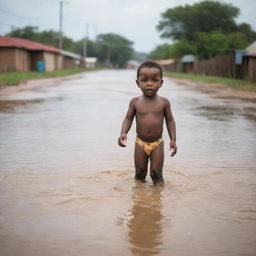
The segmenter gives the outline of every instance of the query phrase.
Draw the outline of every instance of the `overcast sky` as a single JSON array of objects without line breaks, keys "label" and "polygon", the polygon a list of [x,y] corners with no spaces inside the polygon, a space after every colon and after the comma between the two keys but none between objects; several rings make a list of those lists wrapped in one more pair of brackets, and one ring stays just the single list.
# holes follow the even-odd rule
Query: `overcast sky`
[{"label": "overcast sky", "polygon": [[[202,0],[104,0],[65,0],[63,6],[63,31],[67,36],[77,40],[85,36],[86,30],[86,23],[89,23],[89,39],[95,39],[96,34],[113,32],[121,35],[134,42],[134,49],[141,52],[149,52],[157,45],[167,41],[160,39],[159,34],[155,28],[160,19],[161,13],[170,8],[180,5],[197,3]],[[46,30],[51,29],[59,31],[59,0],[0,0],[0,34],[3,35],[11,30],[12,26],[19,27],[23,27],[29,25],[38,26],[40,30]],[[235,6],[240,8],[241,12],[237,20],[238,23],[243,22],[249,23],[256,31],[256,0],[223,0],[219,2],[231,3]]]}]

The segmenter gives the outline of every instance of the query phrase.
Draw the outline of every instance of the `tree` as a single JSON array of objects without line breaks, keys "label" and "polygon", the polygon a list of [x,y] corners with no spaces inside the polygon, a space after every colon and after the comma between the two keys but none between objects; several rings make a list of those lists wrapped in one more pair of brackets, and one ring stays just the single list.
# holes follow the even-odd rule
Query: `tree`
[{"label": "tree", "polygon": [[234,19],[238,16],[240,10],[236,7],[230,4],[222,3],[215,1],[207,1],[200,2],[192,5],[179,6],[171,9],[167,9],[162,15],[162,19],[158,24],[157,28],[161,33],[161,38],[170,38],[175,40],[179,40],[183,39],[193,41],[195,37],[196,32],[203,32],[207,33],[218,30],[224,33],[236,32],[236,24]]},{"label": "tree", "polygon": [[[17,37],[22,38],[33,41],[49,45],[56,47],[58,47],[59,37],[59,32],[52,30],[45,31],[39,32],[39,28],[35,26],[27,26],[23,28],[18,28],[14,30],[7,34],[7,36]],[[71,39],[64,36],[63,41],[64,49],[67,50],[67,45],[71,46],[70,45]]]},{"label": "tree", "polygon": [[174,59],[178,59],[187,54],[196,54],[196,49],[195,45],[192,44],[185,40],[180,40],[180,41],[173,44],[169,44],[167,43],[157,46],[153,51],[149,52],[151,53],[147,56],[151,59]]},{"label": "tree", "polygon": [[36,41],[36,39],[38,35],[38,27],[34,26],[27,26],[23,28],[18,28],[11,31],[12,32],[5,34],[8,36],[14,37],[18,37],[30,40],[32,40]]},{"label": "tree", "polygon": [[[35,38],[30,39],[28,38],[30,40],[36,41],[44,44],[51,45],[55,47],[58,47],[59,37],[59,33],[53,30],[47,30],[49,31],[45,31],[39,32],[37,33]],[[63,46],[66,39],[67,38],[63,38]]]},{"label": "tree", "polygon": [[[98,56],[97,47],[96,43],[94,41],[87,39],[87,43],[86,41],[87,47],[87,56],[90,57],[96,57]],[[73,52],[75,52],[80,55],[83,56],[84,52],[84,39],[80,39],[79,41],[75,42],[74,43],[74,48]]]},{"label": "tree", "polygon": [[241,33],[243,34],[246,41],[250,43],[251,43],[256,40],[256,32],[252,30],[251,26],[249,24],[245,23],[242,23],[237,26],[237,32]]},{"label": "tree", "polygon": [[166,43],[159,45],[149,53],[148,58],[151,59],[157,60],[158,59],[167,59],[172,58],[171,53],[171,48],[172,46],[170,44]]},{"label": "tree", "polygon": [[132,58],[133,54],[132,42],[125,38],[117,34],[111,33],[107,33],[109,34],[102,34],[98,35],[97,40],[99,59],[103,61],[108,65],[110,64],[116,67],[121,67],[125,66],[126,62]]},{"label": "tree", "polygon": [[[34,41],[48,45],[50,45],[58,48],[59,44],[59,32],[57,32],[53,30],[46,30],[39,32],[39,31],[38,27],[28,26],[27,27],[21,28],[16,29],[7,34],[8,36],[17,37],[23,38],[29,40]],[[81,55],[83,54],[83,39],[80,40],[76,42],[70,38],[64,35],[63,38],[63,50],[74,52]],[[88,46],[87,48],[88,52],[88,56],[95,56],[96,54],[94,48],[95,43],[89,40],[88,41]]]},{"label": "tree", "polygon": [[195,45],[186,40],[183,39],[173,44],[171,50],[171,55],[172,55],[174,59],[178,59],[184,56],[184,55],[191,54],[196,54],[196,52],[197,50]]},{"label": "tree", "polygon": [[195,44],[197,51],[196,55],[200,58],[203,59],[207,59],[213,57],[217,55],[221,55],[236,49],[243,49],[246,47],[247,43],[244,38],[242,33],[238,33],[224,34],[218,31],[214,31],[216,32],[208,33],[200,32],[196,33],[196,42]]}]

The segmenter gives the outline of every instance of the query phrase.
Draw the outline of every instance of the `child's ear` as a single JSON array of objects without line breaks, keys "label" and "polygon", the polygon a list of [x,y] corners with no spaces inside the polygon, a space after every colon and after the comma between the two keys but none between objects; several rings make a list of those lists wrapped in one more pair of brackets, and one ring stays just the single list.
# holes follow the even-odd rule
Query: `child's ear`
[{"label": "child's ear", "polygon": [[161,80],[161,87],[162,85],[164,81],[165,80]]},{"label": "child's ear", "polygon": [[136,80],[136,83],[139,88],[139,82],[140,81]]}]

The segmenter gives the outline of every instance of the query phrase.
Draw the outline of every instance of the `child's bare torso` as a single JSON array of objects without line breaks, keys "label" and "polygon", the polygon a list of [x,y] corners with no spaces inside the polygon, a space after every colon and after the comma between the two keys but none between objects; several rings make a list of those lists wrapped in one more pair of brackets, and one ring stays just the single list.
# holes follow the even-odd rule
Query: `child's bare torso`
[{"label": "child's bare torso", "polygon": [[144,141],[148,142],[152,142],[157,140],[162,137],[163,130],[164,112],[166,104],[164,98],[157,95],[153,97],[148,97],[142,96],[134,98],[134,102],[136,121],[136,130],[138,138]]}]

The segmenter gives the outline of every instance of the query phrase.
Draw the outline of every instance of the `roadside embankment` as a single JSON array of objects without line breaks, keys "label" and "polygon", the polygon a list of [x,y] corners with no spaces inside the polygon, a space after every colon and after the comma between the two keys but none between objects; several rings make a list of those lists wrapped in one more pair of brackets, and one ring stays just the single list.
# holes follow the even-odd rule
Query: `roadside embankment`
[{"label": "roadside embankment", "polygon": [[240,99],[256,101],[256,83],[252,83],[247,81],[224,78],[218,77],[198,75],[191,74],[175,73],[165,72],[164,75],[173,81],[179,84],[183,84],[185,85],[192,86],[207,93],[214,93],[221,97],[238,98]]},{"label": "roadside embankment", "polygon": [[0,74],[0,96],[4,96],[26,90],[34,90],[46,87],[56,86],[62,81],[66,79],[70,79],[75,78],[81,76],[81,73],[93,71],[96,69],[84,70],[86,69],[72,69],[70,70],[59,70],[51,72],[41,72],[43,73],[35,72],[16,72]]}]

